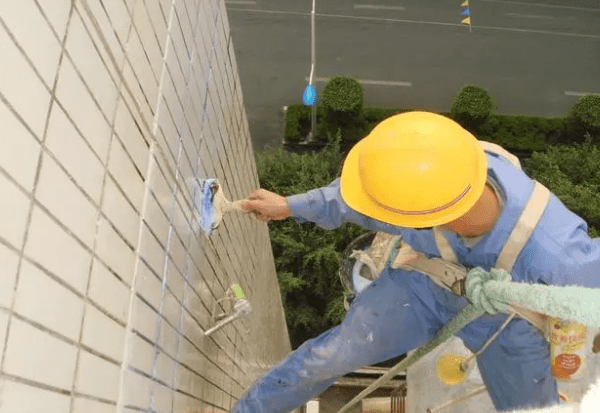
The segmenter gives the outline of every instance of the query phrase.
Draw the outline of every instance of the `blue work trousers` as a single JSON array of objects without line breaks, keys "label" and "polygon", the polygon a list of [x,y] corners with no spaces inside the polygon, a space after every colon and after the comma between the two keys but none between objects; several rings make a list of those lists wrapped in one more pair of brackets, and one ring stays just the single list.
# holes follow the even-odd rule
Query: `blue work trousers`
[{"label": "blue work trousers", "polygon": [[[378,363],[406,353],[426,343],[467,304],[466,299],[443,290],[421,273],[387,268],[353,302],[342,324],[306,342],[265,375],[257,380],[232,409],[232,413],[286,413],[304,404],[331,386],[338,378],[361,367]],[[550,406],[559,402],[556,381],[551,377],[549,347],[543,336],[525,320],[515,318],[477,360],[482,377],[497,410]],[[507,315],[482,316],[464,328],[457,334],[471,351],[477,351],[498,328]]]}]

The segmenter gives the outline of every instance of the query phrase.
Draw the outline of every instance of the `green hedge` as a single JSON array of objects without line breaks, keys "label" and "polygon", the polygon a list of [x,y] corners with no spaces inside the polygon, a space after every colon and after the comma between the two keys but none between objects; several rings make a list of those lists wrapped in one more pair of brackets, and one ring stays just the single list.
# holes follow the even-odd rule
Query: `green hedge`
[{"label": "green hedge", "polygon": [[[514,115],[496,115],[490,115],[486,122],[476,127],[472,132],[481,140],[494,142],[508,149],[532,151],[542,151],[550,144],[564,141],[565,129],[565,119]],[[379,108],[365,107],[359,121],[363,123],[358,128],[355,124],[350,126],[360,133],[348,139],[348,134],[342,130],[342,142],[347,144],[355,142],[365,136],[381,121],[396,114],[414,110],[403,108]],[[301,105],[289,105],[286,117],[286,141],[291,143],[303,141],[306,137],[310,128],[310,109]],[[319,125],[319,132],[326,130],[323,125]],[[454,117],[448,113],[440,113],[450,118]]]}]

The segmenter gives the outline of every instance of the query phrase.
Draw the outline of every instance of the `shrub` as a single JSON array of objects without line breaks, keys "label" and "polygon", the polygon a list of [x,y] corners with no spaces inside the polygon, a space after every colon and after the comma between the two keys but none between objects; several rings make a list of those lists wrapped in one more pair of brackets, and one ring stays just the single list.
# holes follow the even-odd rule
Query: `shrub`
[{"label": "shrub", "polygon": [[285,116],[285,127],[284,136],[286,141],[291,142],[296,142],[303,141],[305,137],[302,136],[301,131],[304,128],[301,128],[301,123],[305,119],[307,115],[310,116],[310,108],[304,106],[302,105],[297,104],[293,105],[289,105],[286,111]]},{"label": "shrub", "polygon": [[344,141],[349,142],[355,142],[359,140],[364,136],[365,124],[362,114],[364,99],[363,89],[359,82],[355,79],[350,77],[337,76],[330,79],[324,88],[321,95],[321,104],[325,122],[320,126],[318,135],[323,140],[330,140],[332,136],[336,135],[338,131],[341,131]]},{"label": "shrub", "polygon": [[337,76],[330,79],[325,86],[321,94],[321,103],[328,112],[330,111],[343,114],[358,115],[362,110],[364,99],[363,89],[359,82],[355,79],[350,77]]},{"label": "shrub", "polygon": [[573,107],[569,115],[569,120],[571,123],[571,128],[575,134],[582,136],[586,133],[590,133],[594,138],[599,139],[600,137],[600,96],[596,95],[587,95],[581,97]]},{"label": "shrub", "polygon": [[455,97],[451,109],[451,113],[454,119],[465,127],[470,129],[479,125],[486,121],[491,114],[494,106],[492,98],[483,88],[472,85],[468,85],[463,87]]},{"label": "shrub", "polygon": [[546,148],[550,139],[560,133],[563,125],[563,119],[559,118],[548,118],[528,116],[510,115],[494,115],[489,117],[486,122],[476,127],[473,131],[478,139],[496,143],[506,148],[521,150],[530,150],[541,151]]}]

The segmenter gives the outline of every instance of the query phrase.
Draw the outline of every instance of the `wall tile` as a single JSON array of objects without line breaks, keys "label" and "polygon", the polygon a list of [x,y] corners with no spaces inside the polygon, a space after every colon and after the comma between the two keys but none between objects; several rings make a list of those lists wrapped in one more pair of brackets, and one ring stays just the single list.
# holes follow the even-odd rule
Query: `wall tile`
[{"label": "wall tile", "polygon": [[163,67],[163,57],[166,38],[162,37],[157,37],[158,33],[155,32],[153,28],[149,17],[147,13],[144,0],[140,0],[136,4],[133,16],[133,24],[137,31],[144,49],[154,73],[156,79],[160,79]]},{"label": "wall tile", "polygon": [[98,413],[115,413],[117,407],[113,404],[108,404],[93,400],[89,399],[76,397],[74,400],[73,409],[73,413],[91,413],[89,412]]},{"label": "wall tile", "polygon": [[127,79],[133,83],[139,83],[140,91],[139,97],[145,99],[150,107],[155,112],[156,105],[158,94],[158,81],[156,76],[152,70],[138,34],[136,31],[132,31],[130,37],[127,49],[129,62],[136,76],[135,78],[131,77]]},{"label": "wall tile", "polygon": [[88,248],[92,249],[96,230],[96,219],[98,215],[97,207],[91,203],[70,179],[70,178],[64,171],[60,169],[57,163],[47,155],[43,155],[42,164],[36,195],[36,199],[46,208],[85,244]]},{"label": "wall tile", "polygon": [[39,157],[40,145],[36,139],[6,106],[3,102],[0,102],[0,120],[5,138],[0,139],[0,166],[28,191],[32,191],[36,169]]},{"label": "wall tile", "polygon": [[152,23],[153,31],[158,39],[163,40],[167,38],[167,25],[165,19],[169,17],[168,10],[166,16],[163,12],[158,1],[144,0],[145,5],[146,7],[147,13]]},{"label": "wall tile", "polygon": [[69,235],[44,212],[38,207],[34,207],[29,231],[29,235],[24,254],[29,257],[61,278],[75,289],[84,295],[90,267],[91,255],[74,239]]},{"label": "wall tile", "polygon": [[99,221],[96,250],[97,255],[115,272],[128,284],[131,285],[133,275],[135,258],[133,251],[117,233],[106,219],[102,218]]},{"label": "wall tile", "polygon": [[2,263],[2,270],[3,274],[0,278],[0,306],[10,308],[12,302],[19,260],[17,253],[0,243],[0,263]]},{"label": "wall tile", "polygon": [[76,383],[76,389],[78,392],[112,401],[116,401],[118,396],[120,366],[114,364],[100,358],[86,351],[81,351],[80,356],[78,373]]},{"label": "wall tile", "polygon": [[159,353],[155,355],[155,374],[152,376],[157,378],[170,386],[174,385],[173,384],[174,372],[173,373],[174,365],[174,360],[160,351],[157,352]]},{"label": "wall tile", "polygon": [[82,81],[71,63],[68,59],[64,59],[61,66],[56,94],[59,101],[65,111],[75,124],[101,161],[105,164],[108,154],[109,141],[111,134],[110,126],[91,96],[86,89]]},{"label": "wall tile", "polygon": [[76,347],[52,336],[18,319],[13,317],[10,329],[6,351],[4,370],[7,373],[70,391],[74,376],[76,353]]},{"label": "wall tile", "polygon": [[[4,354],[4,350],[6,341],[6,336],[8,324],[9,315],[8,311],[4,311],[4,310],[0,308],[0,354]],[[0,391],[0,400],[2,399],[1,394],[1,388]]]},{"label": "wall tile", "polygon": [[174,328],[170,326],[164,319],[161,322],[160,334],[159,343],[166,353],[172,357],[176,357],[178,348],[178,334],[175,328],[177,328],[177,323]]},{"label": "wall tile", "polygon": [[127,200],[122,192],[117,187],[112,177],[108,177],[106,181],[102,210],[107,217],[125,238],[127,242],[135,247],[138,241],[140,220],[137,212]]},{"label": "wall tile", "polygon": [[142,231],[142,237],[140,249],[140,254],[149,265],[152,270],[162,279],[164,275],[165,261],[165,253],[164,249],[145,226]]},{"label": "wall tile", "polygon": [[122,99],[126,101],[128,107],[134,114],[139,123],[140,127],[144,132],[145,136],[149,139],[146,133],[152,133],[153,123],[156,103],[156,99],[150,100],[142,90],[140,84],[132,67],[129,61],[124,64],[123,74],[124,84],[121,89]]},{"label": "wall tile", "polygon": [[149,405],[151,389],[153,382],[147,378],[132,371],[126,371],[124,379],[123,394],[125,406],[131,405],[143,409],[147,409]]},{"label": "wall tile", "polygon": [[[50,95],[47,88],[34,71],[21,53],[14,44],[4,29],[0,27],[0,49],[2,52],[3,60],[12,63],[9,65],[0,65],[0,91],[33,131],[40,141],[42,139],[50,99]],[[10,3],[2,3],[8,6]]]},{"label": "wall tile", "polygon": [[128,360],[129,365],[149,375],[153,375],[154,363],[154,358],[155,348],[144,340],[134,333],[131,333],[131,345]]},{"label": "wall tile", "polygon": [[4,379],[0,395],[2,402],[0,409],[1,413],[26,413],[33,412],[56,413],[63,413],[69,411],[70,401],[70,397],[66,395],[19,383]]},{"label": "wall tile", "polygon": [[133,322],[132,326],[135,331],[152,341],[156,340],[158,335],[158,328],[159,316],[157,312],[146,304],[138,297],[136,296],[134,300],[133,315]]},{"label": "wall tile", "polygon": [[51,26],[53,27],[61,41],[64,36],[72,2],[69,0],[37,0],[38,3],[49,21]]},{"label": "wall tile", "polygon": [[120,101],[116,116],[115,125],[115,130],[126,150],[133,160],[133,161],[144,178],[147,171],[149,155],[149,144],[144,137],[145,132],[140,131],[142,126],[138,124],[136,119],[130,112],[122,100]]},{"label": "wall tile", "polygon": [[91,276],[89,290],[89,296],[92,300],[106,311],[123,322],[127,321],[129,308],[130,288],[109,271],[107,267],[97,260],[94,260]]},{"label": "wall tile", "polygon": [[90,304],[87,305],[83,327],[82,343],[120,363],[123,357],[123,347],[125,343],[125,328],[114,321]]},{"label": "wall tile", "polygon": [[14,311],[21,315],[65,336],[72,340],[77,341],[79,337],[83,313],[84,303],[79,297],[55,281],[46,274],[27,261],[23,261],[16,296]]},{"label": "wall tile", "polygon": [[104,171],[104,167],[99,158],[77,131],[72,123],[67,117],[64,112],[58,105],[54,105],[51,114],[48,129],[48,133],[46,141],[46,145],[49,150],[68,173],[93,201],[97,206],[100,202]]},{"label": "wall tile", "polygon": [[144,192],[144,184],[143,179],[128,155],[121,144],[118,140],[114,140],[111,150],[109,166],[109,170],[115,180],[122,189],[129,200],[137,211],[141,211]]},{"label": "wall tile", "polygon": [[[49,39],[60,44],[53,30],[63,36],[71,19],[66,47],[73,61],[67,56],[60,66],[55,103],[50,111],[47,82],[54,79],[55,58],[36,60],[41,55],[57,51],[30,49],[29,32],[18,39],[41,72],[39,78],[1,27],[0,44],[9,65],[0,66],[0,94],[9,104],[0,104],[0,121],[15,139],[0,145],[0,152],[18,152],[20,156],[0,157],[0,192],[11,194],[11,204],[0,203],[0,212],[10,212],[10,222],[1,218],[0,262],[3,274],[0,291],[0,333],[7,322],[7,306],[12,306],[18,256],[30,207],[28,191],[32,191],[40,157],[40,142],[44,137],[47,151],[43,158],[28,237],[15,304],[16,315],[8,339],[6,371],[69,391],[74,386],[83,396],[74,398],[71,410],[60,402],[71,398],[49,392],[38,396],[45,404],[19,399],[18,390],[5,386],[1,397],[15,405],[31,406],[30,411],[115,412],[117,398],[123,397],[123,412],[146,410],[169,413],[197,409],[224,412],[230,409],[232,393],[239,394],[253,379],[260,366],[265,366],[288,350],[284,335],[275,340],[282,348],[274,349],[272,336],[240,339],[241,329],[250,326],[249,322],[236,323],[208,338],[201,332],[211,326],[212,305],[232,282],[240,282],[253,300],[266,308],[254,313],[254,318],[268,310],[270,323],[285,330],[280,301],[269,298],[279,291],[263,285],[277,283],[271,255],[255,257],[268,243],[268,233],[256,223],[238,215],[226,216],[220,229],[209,239],[198,231],[193,196],[195,178],[218,177],[229,200],[244,196],[258,184],[233,48],[230,42],[223,1],[217,0],[89,0],[85,2],[24,0],[19,9],[37,4],[47,14]],[[146,373],[198,397],[188,398],[148,378]],[[20,314],[46,326],[52,333],[43,332],[19,320]],[[53,278],[59,277],[81,294],[88,294],[88,304]],[[12,10],[0,8],[0,18],[8,22],[16,21]],[[66,343],[82,337],[82,348]],[[129,367],[121,372],[119,364],[124,356]],[[145,201],[147,184],[153,190]],[[75,373],[78,350],[81,362]],[[115,404],[99,402],[97,398],[110,400]],[[46,136],[43,130],[50,112]],[[125,82],[117,93],[122,77]]]},{"label": "wall tile", "polygon": [[154,308],[159,309],[162,301],[162,282],[149,268],[145,263],[141,262],[139,265],[135,283],[136,283],[135,288],[136,293],[140,295],[154,307]]},{"label": "wall tile", "polygon": [[0,236],[10,243],[15,249],[20,249],[23,242],[28,211],[30,203],[29,197],[22,192],[11,182],[6,179],[4,175],[0,174],[0,193],[3,194],[0,200],[0,228],[2,228]]},{"label": "wall tile", "polygon": [[[115,82],[119,82],[117,78],[113,79],[109,73],[108,68],[114,68],[113,64],[106,56],[103,60],[94,46],[92,39],[88,33],[88,30],[93,32],[93,26],[85,27],[78,13],[75,13],[71,19],[67,41],[65,46],[70,57],[83,78],[85,83],[91,91],[92,95],[101,107],[105,117],[111,121],[113,117],[117,101],[118,91]],[[101,51],[103,48],[102,44],[97,44]],[[101,15],[101,12],[95,15]]]},{"label": "wall tile", "polygon": [[[0,15],[27,55],[29,57],[49,88],[52,87],[57,69],[58,62],[60,54],[60,45],[59,41],[52,32],[49,25],[35,4],[33,0],[22,0],[13,4],[8,2],[0,2]],[[23,20],[22,16],[28,16]]]},{"label": "wall tile", "polygon": [[154,408],[157,413],[171,413],[173,391],[169,388],[157,383],[158,384],[154,384],[153,390],[154,396]]},{"label": "wall tile", "polygon": [[[89,35],[94,43],[97,51],[107,64],[107,69],[110,73],[115,81],[120,78],[119,73],[122,69],[125,58],[124,52],[127,38],[120,42],[109,19],[106,14],[105,10],[106,8],[101,0],[88,0],[84,3],[78,2],[74,4],[74,9],[73,16],[78,16],[86,27]],[[108,8],[120,0],[112,1]],[[127,13],[122,18],[128,19]],[[89,6],[89,14],[87,9],[84,5]]]},{"label": "wall tile", "polygon": [[[125,2],[122,0],[115,0],[107,2],[96,0],[87,0],[94,12],[94,16],[98,19],[101,26],[110,43],[112,51],[119,48],[117,40],[112,34],[114,30],[118,39],[122,45],[126,45],[131,24],[131,17],[128,12]],[[105,22],[104,14],[108,15]]]}]

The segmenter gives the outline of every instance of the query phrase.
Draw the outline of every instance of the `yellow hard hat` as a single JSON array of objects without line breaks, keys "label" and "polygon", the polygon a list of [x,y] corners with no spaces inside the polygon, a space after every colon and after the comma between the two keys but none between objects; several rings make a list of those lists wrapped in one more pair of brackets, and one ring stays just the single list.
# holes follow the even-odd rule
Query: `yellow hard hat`
[{"label": "yellow hard hat", "polygon": [[342,198],[349,207],[366,216],[401,227],[420,228],[437,226],[453,221],[468,212],[481,196],[487,177],[487,160],[482,147],[476,138],[457,123],[447,117],[433,113],[416,111],[395,115],[379,123],[371,132],[351,149],[344,163],[341,175],[340,188]]}]

